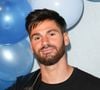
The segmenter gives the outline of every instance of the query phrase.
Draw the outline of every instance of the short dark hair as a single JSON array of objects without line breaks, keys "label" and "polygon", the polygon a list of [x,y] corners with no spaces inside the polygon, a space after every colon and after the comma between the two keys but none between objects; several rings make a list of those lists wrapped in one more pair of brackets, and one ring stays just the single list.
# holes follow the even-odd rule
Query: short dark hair
[{"label": "short dark hair", "polygon": [[44,8],[45,9],[37,9],[29,13],[27,17],[26,18],[26,22],[25,26],[26,24],[26,29],[29,34],[31,33],[31,28],[35,27],[41,22],[45,20],[54,20],[61,30],[61,32],[65,32],[66,30],[67,25],[63,17],[59,15],[56,11]]}]

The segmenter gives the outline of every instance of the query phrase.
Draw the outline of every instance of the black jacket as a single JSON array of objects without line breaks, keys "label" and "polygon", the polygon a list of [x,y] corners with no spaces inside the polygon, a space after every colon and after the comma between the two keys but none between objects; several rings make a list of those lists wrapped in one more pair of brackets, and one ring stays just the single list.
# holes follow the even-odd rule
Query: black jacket
[{"label": "black jacket", "polygon": [[37,90],[38,86],[39,88],[40,76],[40,70],[38,70],[36,71],[31,73],[25,76],[18,77],[16,83],[12,85],[12,86],[5,90],[33,90],[34,87],[34,90]]},{"label": "black jacket", "polygon": [[64,84],[64,86],[62,89],[62,83],[58,85],[60,85],[60,87],[57,86],[56,89],[54,87],[52,88],[47,88],[51,85],[48,86],[47,84],[46,87],[41,87],[43,86],[43,82],[41,82],[41,76],[40,78],[41,74],[40,76],[40,70],[38,70],[25,76],[23,76],[19,77],[14,85],[8,89],[6,90],[40,90],[38,89],[42,90],[100,90],[100,78],[97,78],[77,68],[74,68],[74,70],[72,74],[68,80],[66,80],[66,83],[68,84]]}]

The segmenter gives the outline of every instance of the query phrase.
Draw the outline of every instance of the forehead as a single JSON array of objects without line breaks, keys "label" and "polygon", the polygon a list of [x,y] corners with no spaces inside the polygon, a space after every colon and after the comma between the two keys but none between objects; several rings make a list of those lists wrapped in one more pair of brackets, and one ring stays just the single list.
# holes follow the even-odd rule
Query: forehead
[{"label": "forehead", "polygon": [[56,30],[60,31],[60,29],[56,22],[52,20],[46,20],[41,22],[34,28],[32,28],[31,34],[38,32],[41,32],[49,30]]}]

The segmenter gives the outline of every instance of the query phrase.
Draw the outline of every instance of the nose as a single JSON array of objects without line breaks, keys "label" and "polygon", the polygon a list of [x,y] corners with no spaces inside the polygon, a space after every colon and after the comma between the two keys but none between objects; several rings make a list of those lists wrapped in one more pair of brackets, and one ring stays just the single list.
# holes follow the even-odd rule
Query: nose
[{"label": "nose", "polygon": [[43,36],[45,37],[42,37],[42,45],[44,46],[48,45],[49,41],[49,38],[47,36]]}]

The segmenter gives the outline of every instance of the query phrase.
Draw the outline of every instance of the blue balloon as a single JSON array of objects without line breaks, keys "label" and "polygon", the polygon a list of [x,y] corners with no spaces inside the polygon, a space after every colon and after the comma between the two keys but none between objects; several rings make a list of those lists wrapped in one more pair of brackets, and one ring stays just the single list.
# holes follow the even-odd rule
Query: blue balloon
[{"label": "blue balloon", "polygon": [[[13,3],[14,2],[19,5],[17,6],[22,9],[22,10],[27,16],[27,12],[28,14],[31,10],[32,12],[32,8],[29,2],[29,0],[22,0],[22,4],[21,2],[20,4],[21,1],[19,0],[13,0]],[[11,1],[12,1],[12,0],[11,0]]]},{"label": "blue balloon", "polygon": [[[30,9],[29,8],[27,9],[23,8],[25,7],[22,8],[23,4],[22,6],[19,4],[15,2],[12,2],[12,0],[2,0],[4,1],[0,2],[0,44],[16,43],[21,40],[27,37],[28,34],[27,33],[25,29],[25,18],[28,13]],[[24,2],[26,8],[27,8],[28,4],[26,5]]]},{"label": "blue balloon", "polygon": [[33,56],[30,46],[29,41],[26,39],[23,40],[15,44],[7,45],[0,45],[0,79],[5,80],[12,81],[16,80],[16,76],[17,78],[18,76],[28,74],[30,72],[31,72],[33,65]]},{"label": "blue balloon", "polygon": [[13,84],[14,84],[15,81],[10,81],[0,80],[0,90],[4,90],[9,87]]}]

